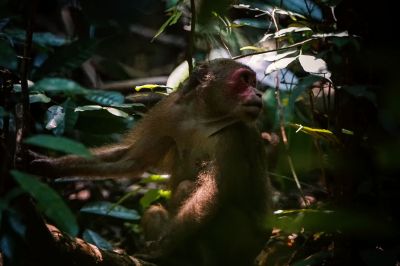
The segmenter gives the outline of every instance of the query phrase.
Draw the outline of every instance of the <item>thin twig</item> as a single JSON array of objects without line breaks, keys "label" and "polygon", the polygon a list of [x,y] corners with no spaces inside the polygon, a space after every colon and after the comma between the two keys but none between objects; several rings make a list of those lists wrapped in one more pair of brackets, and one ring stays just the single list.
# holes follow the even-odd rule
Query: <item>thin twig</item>
[{"label": "thin twig", "polygon": [[[313,142],[316,148],[319,160],[319,165],[321,172],[322,186],[326,188],[327,189],[326,173],[324,165],[324,161],[323,157],[322,150],[320,143],[317,139],[313,138]],[[309,95],[310,104],[311,112],[311,118],[313,126],[317,125],[316,124],[314,115],[315,113],[315,109],[313,97],[313,92],[314,91],[310,90]]]},{"label": "thin twig", "polygon": [[290,49],[295,47],[300,46],[308,42],[319,38],[311,38],[285,47],[270,50],[264,51],[259,51],[257,52],[240,55],[233,57],[234,61],[235,60],[246,57],[251,56],[267,53],[274,52],[282,51]]},{"label": "thin twig", "polygon": [[191,26],[189,34],[189,46],[187,52],[187,60],[189,68],[189,74],[191,74],[193,69],[193,62],[192,62],[194,47],[195,30],[196,18],[196,11],[195,2],[194,0],[190,0],[191,16]]},{"label": "thin twig", "polygon": [[[305,205],[308,206],[308,204],[304,195],[301,185],[294,167],[293,161],[291,156],[290,156],[288,140],[287,135],[285,129],[285,121],[283,107],[280,97],[280,91],[279,86],[280,82],[279,77],[279,71],[276,71],[275,82],[276,80],[275,87],[275,95],[276,99],[280,125],[280,130],[282,139],[287,157],[288,162],[291,173],[298,189],[300,193],[300,195]],[[275,17],[275,8],[272,13],[272,18],[276,29],[279,30],[278,23]],[[279,47],[279,44],[277,38],[276,41],[276,47]]]},{"label": "thin twig", "polygon": [[21,65],[21,95],[20,102],[16,106],[16,118],[17,122],[16,143],[16,150],[14,163],[15,163],[20,167],[25,167],[19,162],[25,163],[26,155],[23,146],[22,142],[24,138],[28,135],[29,119],[29,97],[28,80],[28,76],[31,60],[31,53],[33,30],[32,26],[34,18],[36,11],[37,4],[37,0],[34,0],[30,2],[28,18],[27,19],[26,35],[25,39],[24,48]]}]

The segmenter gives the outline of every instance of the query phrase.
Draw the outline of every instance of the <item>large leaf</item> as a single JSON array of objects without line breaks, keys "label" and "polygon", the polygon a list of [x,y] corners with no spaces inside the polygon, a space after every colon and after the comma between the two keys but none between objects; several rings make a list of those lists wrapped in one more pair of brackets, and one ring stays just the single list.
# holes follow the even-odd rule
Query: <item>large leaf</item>
[{"label": "large leaf", "polygon": [[37,102],[44,103],[49,103],[51,100],[52,99],[48,97],[44,94],[40,93],[35,93],[37,94],[33,94],[29,95],[29,102],[32,103],[39,103]]},{"label": "large leaf", "polygon": [[170,196],[170,192],[169,190],[155,189],[149,189],[140,200],[140,203],[143,209],[145,209],[149,206],[154,202],[160,198],[169,198]]},{"label": "large leaf", "polygon": [[15,170],[12,170],[11,173],[22,188],[32,196],[37,202],[38,208],[46,214],[46,216],[53,220],[54,222],[61,230],[66,232],[73,236],[76,236],[78,232],[78,225],[75,217],[71,211],[58,194],[46,184],[39,181],[38,178],[32,175]]},{"label": "large leaf", "polygon": [[90,203],[81,208],[81,212],[94,214],[112,217],[127,220],[136,221],[140,219],[140,216],[136,210],[126,208],[126,207],[116,204],[114,204],[110,202],[101,201],[99,202]]},{"label": "large leaf", "polygon": [[45,78],[35,83],[34,88],[36,90],[42,91],[54,94],[63,93],[70,95],[84,94],[88,93],[88,90],[81,86],[77,83],[71,80],[60,78]]},{"label": "large leaf", "polygon": [[83,232],[83,239],[88,242],[95,245],[100,248],[106,250],[112,250],[113,248],[111,244],[97,233],[91,230],[87,229]]},{"label": "large leaf", "polygon": [[97,105],[88,105],[84,106],[80,106],[76,108],[75,109],[76,112],[91,111],[105,110],[111,114],[115,116],[126,118],[130,117],[129,116],[129,114],[123,111],[116,108],[110,107],[104,107]]},{"label": "large leaf", "polygon": [[299,57],[297,56],[293,56],[295,57],[286,57],[273,62],[266,68],[265,73],[266,75],[278,70],[285,68],[291,63]]},{"label": "large leaf", "polygon": [[50,56],[38,70],[35,74],[37,76],[43,76],[50,73],[62,73],[70,71],[75,69],[79,67],[94,54],[97,44],[98,44],[96,40],[79,40],[74,42],[69,45],[59,48],[54,54]]},{"label": "large leaf", "polygon": [[62,105],[64,109],[65,114],[64,123],[65,131],[67,132],[72,130],[75,126],[79,116],[79,112],[75,112],[76,104],[71,98],[67,98],[65,102]]},{"label": "large leaf", "polygon": [[289,108],[292,109],[294,108],[295,103],[299,96],[303,94],[303,92],[304,92],[309,89],[312,88],[313,84],[321,80],[321,77],[313,75],[310,75],[306,77],[301,79],[295,87],[292,92],[289,99]]},{"label": "large leaf", "polygon": [[273,52],[266,53],[263,57],[264,60],[269,61],[276,61],[286,57],[298,51],[297,49],[288,49],[290,50],[281,53]]},{"label": "large leaf", "polygon": [[121,93],[112,91],[96,90],[92,90],[84,97],[88,100],[102,105],[106,105],[110,106],[122,104],[124,101],[124,97]]},{"label": "large leaf", "polygon": [[169,76],[167,82],[166,86],[169,87],[173,88],[175,90],[188,78],[189,74],[189,69],[187,61],[184,61],[173,70]]},{"label": "large leaf", "polygon": [[7,41],[0,39],[0,66],[2,66],[6,68],[16,70],[17,68],[17,57],[15,51]]},{"label": "large leaf", "polygon": [[50,149],[59,151],[70,154],[74,154],[85,157],[90,157],[92,156],[89,150],[82,144],[78,142],[68,139],[64,137],[59,137],[47,135],[36,135],[25,139],[25,143],[32,145]]},{"label": "large leaf", "polygon": [[[32,41],[37,44],[43,46],[52,46],[56,47],[58,46],[62,46],[68,43],[69,41],[64,37],[58,36],[53,34],[49,32],[35,32],[32,37]],[[6,34],[20,41],[25,41],[26,35],[26,31],[18,29],[6,29]]]},{"label": "large leaf", "polygon": [[304,70],[305,71],[310,73],[316,75],[326,78],[326,79],[330,79],[331,75],[330,71],[328,70],[326,62],[322,59],[309,55],[300,55],[299,57],[299,61]]}]

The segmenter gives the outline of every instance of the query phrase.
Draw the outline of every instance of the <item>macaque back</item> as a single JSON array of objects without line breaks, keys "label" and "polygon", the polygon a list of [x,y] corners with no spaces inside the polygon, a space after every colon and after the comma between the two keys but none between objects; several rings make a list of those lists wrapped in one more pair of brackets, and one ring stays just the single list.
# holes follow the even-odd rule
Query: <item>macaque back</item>
[{"label": "macaque back", "polygon": [[265,148],[255,122],[262,110],[261,93],[257,90],[255,73],[248,67],[229,59],[218,59],[198,66],[184,86],[164,99],[149,111],[139,124],[129,132],[121,143],[93,149],[93,158],[87,159],[75,156],[39,159],[32,162],[33,168],[42,169],[47,168],[46,174],[56,177],[71,176],[99,177],[97,176],[138,178],[144,171],[155,170],[170,173],[171,199],[167,207],[157,205],[149,208],[144,215],[142,223],[146,237],[152,243],[143,256],[159,265],[252,265],[256,256],[261,250],[269,235],[267,221],[271,214],[270,185],[267,177]]}]

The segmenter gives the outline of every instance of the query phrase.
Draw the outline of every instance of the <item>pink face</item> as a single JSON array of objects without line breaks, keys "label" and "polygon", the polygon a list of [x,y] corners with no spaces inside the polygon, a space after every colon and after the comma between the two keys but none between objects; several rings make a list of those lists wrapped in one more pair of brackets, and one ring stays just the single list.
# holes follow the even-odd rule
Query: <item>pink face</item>
[{"label": "pink face", "polygon": [[257,81],[256,78],[256,74],[250,69],[243,67],[236,70],[229,76],[228,80],[229,93],[233,96],[235,96],[236,100],[239,104],[236,111],[237,115],[245,121],[250,120],[250,121],[256,119],[260,113],[262,109],[262,100],[261,98],[262,94],[256,88]]}]

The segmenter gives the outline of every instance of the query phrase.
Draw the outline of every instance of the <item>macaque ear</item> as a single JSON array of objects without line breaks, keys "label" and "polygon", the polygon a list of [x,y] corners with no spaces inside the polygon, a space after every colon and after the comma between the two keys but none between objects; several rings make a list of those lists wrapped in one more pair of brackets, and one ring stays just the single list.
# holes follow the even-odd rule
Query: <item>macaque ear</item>
[{"label": "macaque ear", "polygon": [[203,83],[206,82],[210,75],[209,70],[210,72],[209,65],[206,63],[199,65],[195,67],[193,71],[185,85],[182,89],[184,93],[189,93],[187,92],[191,91],[197,87],[201,84],[205,84]]}]

